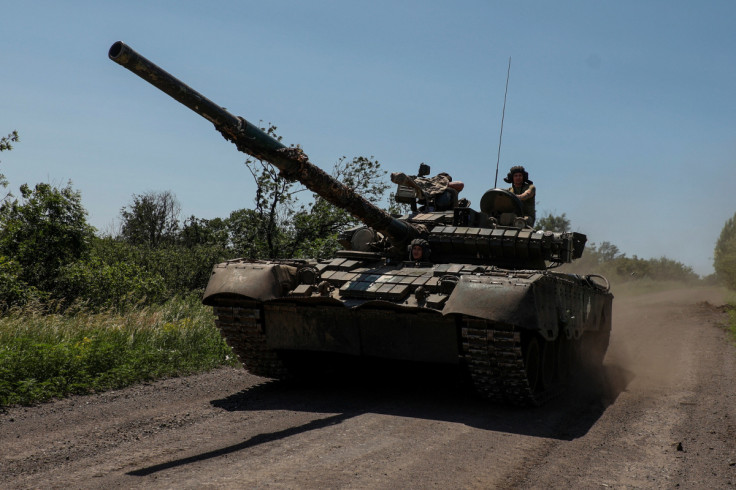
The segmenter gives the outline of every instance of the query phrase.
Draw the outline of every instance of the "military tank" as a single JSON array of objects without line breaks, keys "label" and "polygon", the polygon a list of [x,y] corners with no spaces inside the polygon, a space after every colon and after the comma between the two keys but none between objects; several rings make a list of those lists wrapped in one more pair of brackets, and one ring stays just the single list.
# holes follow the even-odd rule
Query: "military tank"
[{"label": "military tank", "polygon": [[[221,334],[251,374],[273,378],[286,378],[305,372],[319,361],[329,364],[345,359],[380,359],[453,365],[467,372],[477,393],[492,400],[520,405],[540,405],[563,390],[574,373],[600,366],[609,342],[613,298],[605,277],[594,275],[581,276],[553,271],[555,265],[569,263],[582,255],[587,237],[580,233],[555,233],[531,228],[522,215],[522,204],[514,194],[502,189],[491,189],[482,196],[479,210],[452,204],[442,208],[416,185],[421,175],[400,180],[396,199],[409,205],[413,211],[403,216],[391,216],[312,164],[301,149],[284,145],[241,117],[235,116],[181,82],[120,41],[109,49],[109,57],[213,123],[216,129],[239,150],[277,166],[284,176],[298,181],[334,205],[347,210],[364,224],[339,234],[342,249],[329,260],[257,260],[242,258],[214,265],[202,302],[213,307]],[[420,244],[424,253],[420,260],[410,254],[411,243]]]}]

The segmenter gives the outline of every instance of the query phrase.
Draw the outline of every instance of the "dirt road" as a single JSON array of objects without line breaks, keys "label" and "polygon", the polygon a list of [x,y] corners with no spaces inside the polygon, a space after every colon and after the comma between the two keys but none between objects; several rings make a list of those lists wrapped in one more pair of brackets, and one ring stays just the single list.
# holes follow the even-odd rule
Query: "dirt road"
[{"label": "dirt road", "polygon": [[569,394],[541,408],[524,410],[495,406],[478,400],[446,378],[420,384],[380,379],[354,387],[296,387],[255,377],[239,369],[222,369],[208,374],[158,382],[94,396],[78,397],[31,408],[14,408],[0,415],[0,488],[50,487],[243,488],[606,488],[722,488],[736,485],[736,350],[718,325],[726,316],[719,310],[700,303],[723,304],[719,290],[697,289],[615,298],[614,329],[602,379],[581,380]]}]

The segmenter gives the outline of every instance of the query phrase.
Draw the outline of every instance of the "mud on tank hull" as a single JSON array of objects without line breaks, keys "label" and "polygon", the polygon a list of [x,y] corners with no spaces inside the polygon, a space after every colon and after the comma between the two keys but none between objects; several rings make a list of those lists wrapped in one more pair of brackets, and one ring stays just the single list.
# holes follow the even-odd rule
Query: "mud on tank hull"
[{"label": "mud on tank hull", "polygon": [[468,372],[477,393],[492,400],[520,405],[539,405],[560,392],[576,370],[600,367],[607,348],[611,329],[612,294],[588,277],[538,270],[506,270],[491,266],[407,262],[388,265],[371,257],[339,257],[327,262],[234,260],[215,266],[204,296],[204,303],[213,306],[220,332],[249,372],[260,376],[283,379],[291,377],[307,366],[295,363],[303,352],[330,360],[332,355],[426,362],[458,365]]}]

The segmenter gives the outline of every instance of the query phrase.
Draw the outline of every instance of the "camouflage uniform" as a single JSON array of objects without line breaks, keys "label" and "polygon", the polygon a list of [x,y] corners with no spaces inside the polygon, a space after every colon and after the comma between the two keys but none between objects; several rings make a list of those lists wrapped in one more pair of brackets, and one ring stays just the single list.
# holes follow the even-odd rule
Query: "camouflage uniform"
[{"label": "camouflage uniform", "polygon": [[[519,165],[511,167],[504,181],[512,184],[507,190],[513,193],[517,196],[529,191],[530,195],[525,199],[521,200],[523,213],[529,226],[533,226],[535,219],[535,207],[536,189],[529,177],[528,173],[523,166]],[[523,183],[520,187],[513,186],[513,175],[520,172],[523,176]]]},{"label": "camouflage uniform", "polygon": [[521,201],[524,215],[528,218],[527,221],[530,226],[533,226],[535,219],[535,204],[536,188],[533,184],[526,182],[519,188],[512,185],[508,190],[516,195],[522,194],[528,190],[531,190],[531,197],[525,200]]},{"label": "camouflage uniform", "polygon": [[444,172],[439,174],[434,177],[409,177],[405,174],[401,172],[396,172],[391,174],[391,181],[398,184],[416,188],[412,183],[419,187],[424,196],[428,198],[434,198],[444,193],[448,185],[452,180],[450,175]]}]

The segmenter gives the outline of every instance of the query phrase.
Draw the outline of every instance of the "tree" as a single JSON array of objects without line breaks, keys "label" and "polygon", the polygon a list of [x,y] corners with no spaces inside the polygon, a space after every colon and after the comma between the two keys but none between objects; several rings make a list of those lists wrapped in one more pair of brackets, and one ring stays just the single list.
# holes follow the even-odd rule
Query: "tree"
[{"label": "tree", "polygon": [[268,258],[273,256],[273,249],[269,248],[268,241],[264,238],[265,234],[265,223],[262,215],[259,214],[257,210],[249,209],[241,209],[232,212],[225,221],[227,227],[230,243],[232,247],[232,252],[235,257],[245,257],[257,259]]},{"label": "tree", "polygon": [[[9,151],[13,149],[12,143],[19,141],[19,137],[17,131],[12,131],[8,136],[0,138],[0,152],[5,151]],[[6,189],[8,185],[8,182],[3,173],[0,172],[0,188]],[[7,201],[11,197],[11,193],[7,193],[0,201],[0,203]]]},{"label": "tree", "polygon": [[256,183],[256,192],[254,213],[245,213],[242,217],[246,218],[251,228],[246,234],[250,235],[254,233],[253,238],[263,240],[265,247],[265,255],[259,258],[275,258],[282,257],[289,217],[294,213],[295,194],[304,189],[295,189],[295,182],[289,180],[282,176],[279,170],[270,163],[258,160],[258,166],[253,165],[248,167]]},{"label": "tree", "polygon": [[[331,254],[338,247],[337,234],[343,228],[356,224],[357,220],[347,212],[332,205],[315,193],[311,202],[305,203],[297,199],[297,195],[308,189],[283,177],[278,169],[268,162],[248,158],[246,162],[257,187],[254,210],[243,209],[233,212],[227,221],[231,244],[236,255],[254,258],[323,257]],[[336,162],[331,175],[370,201],[379,202],[388,187],[384,180],[386,172],[381,170],[379,162],[373,158],[359,157],[350,159],[344,156]],[[281,137],[275,135],[276,126],[270,125],[265,132],[280,141]]]},{"label": "tree", "polygon": [[[288,255],[304,257],[323,257],[332,255],[338,247],[337,233],[343,229],[359,224],[359,220],[343,209],[334,206],[315,193],[311,205],[302,207],[292,220],[293,233],[289,244]],[[344,155],[338,160],[333,169],[332,176],[370,202],[379,203],[389,186],[384,179],[386,171],[382,170],[379,162],[372,157],[356,157],[349,161]]]},{"label": "tree", "polygon": [[17,131],[13,130],[8,136],[0,138],[0,151],[8,151],[13,149],[12,143],[19,141],[19,137]]},{"label": "tree", "polygon": [[170,244],[176,240],[179,227],[179,216],[181,208],[179,203],[172,191],[150,191],[143,194],[133,195],[132,203],[122,208],[120,213],[122,222],[121,233],[122,238],[129,243],[136,245],[143,245],[151,247],[157,247],[163,244]]},{"label": "tree", "polygon": [[3,311],[12,306],[19,306],[25,304],[32,298],[40,298],[44,294],[39,291],[35,287],[31,286],[21,279],[22,269],[17,262],[4,256],[0,255],[0,311]]},{"label": "tree", "polygon": [[621,253],[617,246],[607,241],[605,241],[600,244],[596,250],[600,257],[600,262],[609,262],[619,258],[624,258],[625,254]]},{"label": "tree", "polygon": [[718,280],[731,289],[736,289],[736,213],[732,217],[727,220],[716,243],[714,254],[714,267]]},{"label": "tree", "polygon": [[197,218],[193,215],[186,219],[179,235],[179,241],[185,246],[190,248],[199,245],[207,245],[218,246],[226,250],[229,244],[227,225],[226,221],[220,218],[208,219]]},{"label": "tree", "polygon": [[19,277],[22,281],[43,291],[53,291],[56,279],[62,266],[86,256],[94,233],[94,228],[87,224],[86,218],[87,213],[81,203],[81,194],[71,188],[71,183],[60,189],[44,183],[36,185],[34,189],[25,184],[20,187],[21,199],[6,200],[0,207],[0,256],[4,256],[17,263]]},{"label": "tree", "polygon": [[547,212],[547,215],[540,218],[537,222],[537,227],[542,230],[556,232],[566,232],[570,231],[570,220],[566,218],[566,214],[562,212],[562,215],[557,216]]}]

